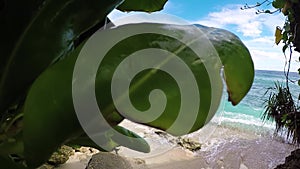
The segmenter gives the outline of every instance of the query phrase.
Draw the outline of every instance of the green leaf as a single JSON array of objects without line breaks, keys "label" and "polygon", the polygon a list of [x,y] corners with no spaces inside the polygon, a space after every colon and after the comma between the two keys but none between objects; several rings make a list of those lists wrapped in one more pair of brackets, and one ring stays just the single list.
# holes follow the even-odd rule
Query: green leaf
[{"label": "green leaf", "polygon": [[115,142],[122,146],[127,147],[134,150],[141,152],[147,153],[150,152],[150,147],[146,141],[141,137],[135,133],[127,129],[120,126],[115,126],[114,129],[116,130],[111,133],[119,132],[119,133],[124,135],[128,137],[118,137],[120,136],[116,134],[112,134],[111,139]]},{"label": "green leaf", "polygon": [[287,44],[285,45],[284,45],[282,49],[283,53],[285,53],[286,49],[290,46]]},{"label": "green leaf", "polygon": [[254,77],[254,67],[252,59],[250,54],[247,48],[237,36],[230,32],[222,29],[211,28],[205,27],[198,27],[203,31],[209,33],[205,36],[207,36],[214,46],[218,52],[221,60],[224,67],[224,77],[227,87],[227,91],[229,95],[228,99],[233,105],[237,105],[249,91],[252,85]]},{"label": "green leaf", "polygon": [[291,10],[287,10],[288,15],[287,13],[288,17],[288,21],[291,23],[293,23],[295,21],[295,17],[293,13],[291,12],[289,11]]},{"label": "green leaf", "polygon": [[[25,102],[24,109],[24,130],[23,128],[25,158],[29,166],[36,167],[40,165],[46,161],[56,149],[66,142],[83,134],[83,131],[79,123],[73,106],[72,95],[72,77],[74,65],[81,48],[80,45],[75,51],[71,52],[69,56],[49,68],[37,78],[30,89]],[[122,120],[119,115],[114,116],[114,112],[109,112],[111,113],[104,117],[111,121],[111,125],[115,125]]]},{"label": "green leaf", "polygon": [[[182,123],[178,124],[171,130],[169,129],[177,118],[181,103],[181,95],[179,87],[174,78],[169,75],[165,72],[157,69],[148,69],[141,72],[135,76],[130,85],[130,98],[133,105],[140,110],[147,110],[150,106],[148,98],[150,92],[154,89],[159,89],[163,90],[167,98],[167,104],[164,110],[158,118],[150,122],[143,122],[143,118],[148,118],[147,115],[139,115],[133,114],[129,111],[119,110],[127,118],[134,121],[165,130],[170,133],[176,135],[180,135],[195,131],[200,128],[209,121],[218,108],[221,98],[223,90],[222,82],[220,74],[222,67],[229,94],[229,99],[234,105],[241,101],[250,88],[253,81],[254,73],[253,63],[248,50],[236,36],[229,32],[223,30],[199,26],[199,29],[203,31],[218,52],[219,56],[211,53],[205,53],[201,61],[197,55],[190,47],[180,41],[168,36],[161,34],[150,34],[152,33],[138,34],[124,39],[112,47],[106,54],[100,65],[96,76],[95,89],[96,98],[100,109],[107,122],[112,126],[116,125],[123,119],[116,110],[115,104],[112,98],[111,89],[112,77],[117,67],[126,57],[135,52],[143,49],[154,48],[165,50],[173,53],[185,62],[194,75],[199,91],[192,91],[199,94],[201,106],[196,107],[196,116],[192,121],[189,119],[190,111],[184,111]],[[82,132],[77,120],[72,101],[72,84],[77,83],[76,79],[72,81],[74,65],[82,46],[80,46],[69,56],[55,64],[42,73],[33,84],[27,96],[24,108],[24,141],[25,155],[26,159],[31,166],[37,166],[46,160],[60,145],[80,136]],[[192,26],[182,26],[159,24],[131,24],[101,31],[100,34],[107,37],[113,37],[119,33],[141,26],[145,28],[149,27],[150,30],[159,29],[163,32],[171,32],[179,39],[186,37],[201,37],[202,33],[197,36],[198,29]],[[136,142],[130,139],[124,142],[117,142],[118,138],[112,136],[111,138],[119,144],[147,152],[146,144],[141,141],[136,148]],[[93,78],[89,81],[85,81],[86,85],[82,88],[82,92],[90,88]],[[196,47],[206,49],[207,42],[201,42],[197,41]],[[124,129],[117,130],[131,136],[138,137]],[[128,78],[128,72],[122,70],[123,76],[120,78]],[[180,71],[181,67],[176,67],[177,72],[185,77],[185,73]],[[187,125],[191,125],[191,129],[187,131],[182,129]],[[220,57],[222,63],[215,62],[218,57]],[[210,79],[214,79],[215,84],[211,84]],[[182,82],[188,84],[191,82],[187,80]],[[208,74],[208,70],[212,71],[212,74]],[[161,64],[169,63],[167,60]],[[108,38],[100,38],[104,41]],[[184,101],[190,102],[193,100],[186,100]],[[90,117],[91,121],[95,117]],[[194,109],[192,104],[190,108]]]},{"label": "green leaf", "polygon": [[[119,126],[112,127],[114,128],[104,132],[103,131],[103,135],[98,136],[104,138],[98,143],[97,144],[93,141],[86,135],[81,136],[67,143],[70,145],[76,145],[93,147],[100,150],[101,151],[111,151],[118,146],[124,146],[140,152],[144,152],[146,153],[150,152],[150,148],[147,142],[142,138],[133,132],[120,126]],[[123,137],[120,139],[118,134],[115,133],[117,132],[123,135],[127,136],[128,137]]]},{"label": "green leaf", "polygon": [[286,31],[284,31],[282,35],[282,39],[285,43],[288,39],[288,32]]},{"label": "green leaf", "polygon": [[117,7],[118,10],[128,12],[132,11],[136,11],[153,12],[162,10],[164,6],[167,1],[168,0],[125,0],[121,5]]},{"label": "green leaf", "polygon": [[[62,67],[59,66],[61,62],[72,62],[72,58],[72,54],[79,51],[75,50],[71,55],[62,61],[47,69],[47,71],[35,81],[30,89],[25,102],[24,109],[24,126],[23,130],[25,158],[28,166],[37,167],[48,160],[52,153],[64,143],[68,139],[79,136],[83,133],[74,112],[72,101],[64,101],[67,99],[71,99],[71,88],[68,87],[68,83],[72,83],[72,77],[70,73],[72,69],[72,65],[66,64]],[[60,75],[59,80],[54,83],[51,81],[54,77],[50,76],[55,72]],[[53,67],[58,67],[57,69],[53,70]],[[47,92],[43,91],[47,89]]]},{"label": "green leaf", "polygon": [[286,0],[275,0],[272,2],[272,6],[275,8],[283,8],[286,2]]},{"label": "green leaf", "polygon": [[290,27],[290,23],[289,22],[285,22],[284,27],[283,27],[285,32],[289,32],[291,30]]},{"label": "green leaf", "polygon": [[281,118],[281,122],[284,123],[286,121],[287,117],[288,114],[284,114]]},{"label": "green leaf", "polygon": [[43,0],[25,1],[15,0],[5,1],[5,8],[1,12],[0,21],[1,23],[0,32],[2,44],[0,48],[2,53],[1,55],[0,72],[0,112],[4,111],[9,105],[15,99],[26,91],[35,78],[56,60],[64,56],[74,48],[74,43],[81,40],[81,35],[97,24],[104,21],[106,15],[116,7],[123,0],[92,0],[88,2],[80,0],[65,0],[57,1],[51,0],[47,1]]}]

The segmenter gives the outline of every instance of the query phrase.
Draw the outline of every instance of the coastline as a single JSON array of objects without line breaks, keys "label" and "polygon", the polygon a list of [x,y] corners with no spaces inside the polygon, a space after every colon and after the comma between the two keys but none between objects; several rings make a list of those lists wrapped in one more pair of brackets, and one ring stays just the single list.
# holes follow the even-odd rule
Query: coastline
[{"label": "coastline", "polygon": [[[198,131],[182,137],[201,143],[201,149],[194,152],[188,150],[180,146],[176,142],[177,138],[155,129],[150,128],[146,126],[135,124],[126,120],[121,125],[135,132],[146,139],[151,148],[151,152],[146,154],[137,152],[121,146],[117,156],[121,158],[116,161],[121,161],[123,160],[128,161],[129,165],[125,165],[119,166],[119,169],[184,169],[189,168],[193,169],[206,168],[210,168],[217,169],[222,168],[241,169],[274,168],[285,161],[285,157],[289,155],[296,147],[287,143],[282,140],[272,138],[269,134],[258,133],[248,130],[241,129],[226,125],[218,124],[211,122]],[[78,169],[84,169],[87,165],[92,155],[97,153],[88,151],[84,153],[75,153],[75,155],[71,156],[67,163],[56,168],[63,169],[67,169],[71,168]],[[110,163],[108,159],[113,157],[109,157],[104,162]]]}]

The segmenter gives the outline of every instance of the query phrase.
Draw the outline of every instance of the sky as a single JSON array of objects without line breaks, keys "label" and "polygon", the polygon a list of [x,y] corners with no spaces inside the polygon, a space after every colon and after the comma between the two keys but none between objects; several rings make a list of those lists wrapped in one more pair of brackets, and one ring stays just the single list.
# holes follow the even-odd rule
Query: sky
[{"label": "sky", "polygon": [[[240,10],[246,3],[250,5],[259,2],[254,0],[222,0],[218,1],[212,0],[168,0],[163,10],[157,13],[164,13],[174,15],[183,19],[192,24],[201,24],[207,26],[226,29],[237,35],[248,48],[254,62],[255,69],[262,70],[274,70],[283,71],[284,69],[285,58],[282,52],[282,45],[277,46],[275,43],[275,28],[278,26],[282,28],[284,23],[285,17],[280,13],[276,13],[272,15],[266,14],[255,14],[257,9]],[[122,17],[134,14],[134,12],[126,13],[115,10],[108,17],[113,21]],[[291,71],[296,71],[300,65],[296,60],[300,56],[295,53],[292,59]],[[272,6],[264,6],[259,9],[270,9]]]}]

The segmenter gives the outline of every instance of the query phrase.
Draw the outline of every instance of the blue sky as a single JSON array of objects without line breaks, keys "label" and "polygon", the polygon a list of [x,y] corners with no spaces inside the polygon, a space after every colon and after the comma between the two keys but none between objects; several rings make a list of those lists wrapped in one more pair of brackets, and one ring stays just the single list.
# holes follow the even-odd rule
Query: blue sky
[{"label": "blue sky", "polygon": [[[272,70],[283,70],[285,59],[280,46],[275,45],[274,40],[274,34],[276,26],[282,27],[284,23],[284,17],[280,12],[272,15],[265,14],[255,15],[256,9],[240,10],[240,9],[245,3],[252,4],[256,4],[257,1],[253,0],[224,0],[220,1],[210,0],[206,1],[202,0],[169,0],[162,11],[158,13],[165,13],[177,16],[191,23],[195,23],[213,27],[226,29],[238,35],[240,38],[248,48],[252,56],[253,62],[254,60],[255,69]],[[115,10],[108,16],[112,21],[122,17],[133,14],[133,12],[125,13]],[[296,71],[300,65],[295,60],[298,58],[294,57],[292,63],[291,71]],[[270,6],[265,6],[265,8],[270,8]]]}]

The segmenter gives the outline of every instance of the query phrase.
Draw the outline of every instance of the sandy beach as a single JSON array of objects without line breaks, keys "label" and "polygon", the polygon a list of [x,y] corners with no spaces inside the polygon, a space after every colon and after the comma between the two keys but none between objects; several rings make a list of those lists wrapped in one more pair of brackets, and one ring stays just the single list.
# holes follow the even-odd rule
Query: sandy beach
[{"label": "sandy beach", "polygon": [[[178,138],[151,128],[144,126],[135,124],[129,121],[123,121],[121,125],[134,131],[138,134],[146,139],[150,145],[151,149],[151,153],[140,153],[124,147],[120,147],[118,153],[113,152],[108,154],[106,153],[95,155],[90,163],[88,168],[101,168],[106,169],[115,167],[119,169],[177,169],[199,169],[203,168],[220,169],[271,169],[284,162],[286,156],[288,156],[296,147],[287,143],[282,139],[278,138],[273,138],[270,133],[263,132],[255,133],[246,129],[236,128],[222,124],[210,123],[198,131],[182,137],[197,142],[201,143],[201,149],[197,151],[193,152],[182,147],[177,144]],[[84,169],[88,164],[93,154],[99,152],[95,149],[83,148],[83,151],[77,152],[64,164],[58,167],[60,169]]]}]

